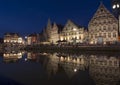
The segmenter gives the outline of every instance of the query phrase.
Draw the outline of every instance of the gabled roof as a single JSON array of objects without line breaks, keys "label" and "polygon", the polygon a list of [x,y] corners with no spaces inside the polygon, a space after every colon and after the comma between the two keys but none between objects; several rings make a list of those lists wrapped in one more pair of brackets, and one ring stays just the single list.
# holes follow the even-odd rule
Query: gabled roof
[{"label": "gabled roof", "polygon": [[96,19],[97,21],[97,19],[108,18],[112,18],[116,20],[116,21],[118,20],[114,17],[115,16],[111,14],[113,13],[109,13],[111,12],[102,4],[104,3],[101,3],[93,17],[89,23],[90,23],[94,20]]},{"label": "gabled roof", "polygon": [[16,35],[17,36],[21,36],[17,33],[4,33],[5,37],[7,35],[13,36]]},{"label": "gabled roof", "polygon": [[82,28],[84,26],[81,26],[75,23],[69,19],[65,25],[63,29],[67,27],[72,25],[73,26],[77,27],[78,28]]}]

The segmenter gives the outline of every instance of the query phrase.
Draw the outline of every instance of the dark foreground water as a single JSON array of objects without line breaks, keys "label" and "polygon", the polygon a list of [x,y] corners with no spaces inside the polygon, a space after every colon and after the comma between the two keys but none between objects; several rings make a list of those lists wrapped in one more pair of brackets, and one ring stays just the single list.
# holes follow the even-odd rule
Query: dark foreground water
[{"label": "dark foreground water", "polygon": [[92,54],[86,53],[79,54],[59,53],[37,53],[29,52],[23,53],[25,52],[20,52],[16,53],[13,51],[12,53],[8,52],[1,54],[0,61],[0,85],[120,85],[120,55],[116,53],[111,54],[107,53],[102,53],[96,54],[97,53]]}]

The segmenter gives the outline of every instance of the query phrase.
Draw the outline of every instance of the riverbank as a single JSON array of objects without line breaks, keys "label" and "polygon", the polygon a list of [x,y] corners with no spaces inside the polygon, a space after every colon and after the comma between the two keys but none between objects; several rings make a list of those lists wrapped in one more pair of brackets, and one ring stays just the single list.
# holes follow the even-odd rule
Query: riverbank
[{"label": "riverbank", "polygon": [[92,51],[96,51],[96,52],[100,51],[105,52],[103,51],[116,52],[120,52],[120,46],[116,45],[111,46],[113,45],[110,46],[61,46],[47,45],[36,45],[32,46],[27,46],[23,48],[22,49],[22,50],[31,51],[47,52],[49,51],[50,52],[79,52]]}]

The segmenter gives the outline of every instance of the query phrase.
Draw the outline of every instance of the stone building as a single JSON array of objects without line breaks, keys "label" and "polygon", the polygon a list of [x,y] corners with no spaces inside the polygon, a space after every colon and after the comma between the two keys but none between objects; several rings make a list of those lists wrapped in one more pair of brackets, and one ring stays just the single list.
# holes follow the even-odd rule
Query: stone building
[{"label": "stone building", "polygon": [[45,42],[56,44],[59,39],[59,32],[62,26],[55,23],[53,25],[50,20],[49,18],[47,25],[45,29],[43,29],[43,33],[44,41]]},{"label": "stone building", "polygon": [[39,42],[39,34],[33,33],[35,34],[31,34],[27,36],[26,40],[26,44],[29,45],[38,44]]},{"label": "stone building", "polygon": [[48,42],[56,44],[59,39],[58,28],[57,24],[56,23],[52,24],[51,23],[50,19],[49,18],[48,23],[46,29],[46,38]]},{"label": "stone building", "polygon": [[101,3],[99,7],[93,17],[90,21],[88,27],[89,32],[89,36],[90,44],[112,44],[118,41],[118,20],[109,12],[105,6]]},{"label": "stone building", "polygon": [[4,36],[4,43],[7,44],[23,44],[23,40],[21,36],[20,38],[20,35],[16,33],[5,33]]},{"label": "stone building", "polygon": [[61,33],[60,34],[60,40],[63,41],[63,40],[70,43],[83,43],[86,37],[87,33],[87,31],[85,31],[84,27],[80,26],[77,25],[70,20],[68,20],[63,29]]}]

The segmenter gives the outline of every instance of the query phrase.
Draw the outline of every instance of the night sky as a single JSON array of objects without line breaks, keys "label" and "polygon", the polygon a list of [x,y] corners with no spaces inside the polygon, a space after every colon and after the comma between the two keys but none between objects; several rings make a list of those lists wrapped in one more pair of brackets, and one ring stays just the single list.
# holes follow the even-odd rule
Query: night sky
[{"label": "night sky", "polygon": [[40,33],[41,31],[45,26],[47,23],[49,17],[53,23],[54,22],[55,22],[59,24],[63,24],[63,25],[68,21],[66,20],[70,19],[74,22],[80,25],[88,27],[87,26],[89,21],[92,17],[95,12],[100,4],[101,1],[102,1],[105,6],[111,11],[111,0],[4,0],[0,0],[0,38],[6,32],[16,32],[21,34],[22,35],[26,35],[32,33]]}]

